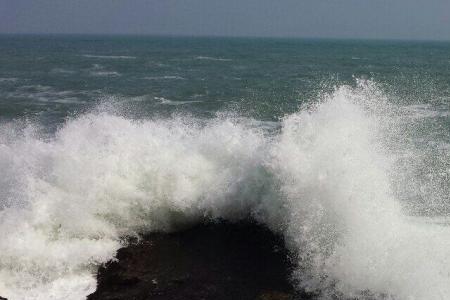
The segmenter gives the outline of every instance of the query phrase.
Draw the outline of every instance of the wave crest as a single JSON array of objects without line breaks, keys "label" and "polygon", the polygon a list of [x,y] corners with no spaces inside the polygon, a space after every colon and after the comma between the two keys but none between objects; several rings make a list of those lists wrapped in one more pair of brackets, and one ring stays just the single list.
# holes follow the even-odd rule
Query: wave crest
[{"label": "wave crest", "polygon": [[90,113],[69,121],[51,138],[43,138],[32,125],[20,130],[11,123],[0,126],[0,165],[5,171],[1,180],[0,243],[0,289],[5,296],[15,299],[81,299],[95,289],[92,271],[95,266],[112,258],[123,242],[124,237],[150,231],[170,231],[186,224],[209,218],[239,219],[250,215],[274,230],[284,234],[288,246],[298,258],[298,268],[295,274],[300,288],[318,292],[324,300],[335,296],[362,298],[366,295],[399,299],[441,299],[449,293],[450,247],[449,226],[407,218],[392,188],[391,174],[395,171],[384,136],[398,133],[382,123],[390,118],[385,98],[375,84],[360,80],[356,88],[342,86],[311,108],[286,117],[281,123],[281,131],[255,126],[254,120],[221,117],[211,120],[197,120],[190,118],[176,118],[161,120],[132,120],[108,113]]}]

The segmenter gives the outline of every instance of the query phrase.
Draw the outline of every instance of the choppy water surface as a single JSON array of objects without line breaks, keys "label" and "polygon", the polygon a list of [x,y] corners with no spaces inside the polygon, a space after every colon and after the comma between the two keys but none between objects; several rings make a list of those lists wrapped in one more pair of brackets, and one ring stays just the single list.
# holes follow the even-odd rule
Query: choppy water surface
[{"label": "choppy water surface", "polygon": [[287,245],[298,259],[298,267],[293,275],[299,288],[319,293],[318,299],[345,298],[372,299],[445,299],[450,293],[450,89],[450,43],[260,39],[176,38],[76,36],[1,36],[0,41],[0,245],[0,295],[13,299],[83,299],[95,289],[95,270],[98,265],[112,258],[126,236],[157,230],[173,230],[184,223],[210,218],[238,219],[250,215],[286,237]]}]

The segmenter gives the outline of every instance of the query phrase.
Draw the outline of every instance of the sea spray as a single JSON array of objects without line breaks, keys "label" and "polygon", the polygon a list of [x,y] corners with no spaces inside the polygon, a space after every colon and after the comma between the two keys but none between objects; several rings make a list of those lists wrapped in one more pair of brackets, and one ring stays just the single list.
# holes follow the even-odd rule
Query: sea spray
[{"label": "sea spray", "polygon": [[156,230],[174,230],[178,224],[197,222],[203,217],[235,219],[248,214],[255,201],[259,201],[261,195],[257,192],[265,183],[267,176],[260,170],[266,142],[259,132],[234,123],[230,120],[213,120],[204,125],[188,120],[131,121],[118,116],[100,113],[85,115],[68,122],[49,140],[40,139],[33,129],[26,128],[19,137],[12,139],[5,134],[2,138],[1,152],[2,164],[6,165],[8,179],[2,187],[6,199],[2,199],[1,223],[0,290],[3,296],[13,299],[81,299],[95,288],[93,276],[95,266],[112,258],[123,237]]},{"label": "sea spray", "polygon": [[207,218],[236,220],[250,215],[274,230],[284,234],[289,248],[298,259],[295,274],[298,288],[316,292],[323,299],[333,298],[366,297],[401,299],[444,299],[450,292],[450,227],[418,218],[411,219],[399,199],[398,191],[392,188],[393,178],[401,177],[398,155],[391,155],[392,141],[400,139],[398,127],[403,118],[401,114],[391,113],[386,97],[372,81],[358,81],[356,87],[341,86],[311,107],[285,117],[278,131],[255,125],[255,120],[222,116],[211,120],[177,117],[167,119],[133,120],[101,110],[69,120],[51,137],[45,136],[33,125],[21,127],[9,122],[0,126],[0,165],[2,169],[0,210],[0,294],[11,299],[82,299],[95,289],[94,274],[98,265],[112,258],[127,236],[153,231],[173,231],[187,223],[195,223]]},{"label": "sea spray", "polygon": [[[379,92],[370,82],[359,82],[358,88],[341,87],[311,111],[303,111],[286,118],[283,123],[283,131],[274,151],[276,172],[282,183],[281,192],[285,198],[289,223],[286,233],[287,239],[292,248],[298,251],[299,269],[296,274],[300,287],[320,294],[321,298],[346,297],[368,298],[419,299],[444,299],[449,292],[450,249],[449,228],[409,222],[393,193],[390,184],[393,161],[384,150],[384,130],[394,128],[380,123],[379,106],[384,100],[375,101],[366,95],[375,95]],[[386,115],[380,119],[387,122]]]}]

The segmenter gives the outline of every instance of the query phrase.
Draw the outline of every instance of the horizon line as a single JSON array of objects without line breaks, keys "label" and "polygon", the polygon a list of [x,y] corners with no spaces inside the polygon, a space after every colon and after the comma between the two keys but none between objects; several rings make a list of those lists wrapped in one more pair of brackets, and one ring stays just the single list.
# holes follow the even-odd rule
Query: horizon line
[{"label": "horizon line", "polygon": [[415,39],[411,38],[374,37],[342,37],[320,36],[281,36],[273,35],[275,36],[255,35],[211,35],[179,34],[170,34],[148,33],[78,33],[74,32],[70,33],[40,32],[0,32],[0,36],[88,36],[97,37],[101,36],[110,37],[139,37],[182,38],[213,38],[246,39],[270,39],[293,40],[320,40],[365,41],[382,41],[415,42],[450,42],[450,39],[419,38]]}]

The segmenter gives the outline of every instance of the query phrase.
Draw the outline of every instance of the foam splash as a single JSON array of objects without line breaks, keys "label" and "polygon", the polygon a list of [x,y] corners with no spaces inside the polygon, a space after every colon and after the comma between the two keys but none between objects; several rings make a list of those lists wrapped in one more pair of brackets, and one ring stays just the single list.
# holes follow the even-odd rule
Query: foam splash
[{"label": "foam splash", "polygon": [[369,297],[383,299],[444,299],[450,292],[450,228],[445,221],[434,222],[430,217],[408,217],[392,187],[392,179],[396,173],[397,156],[390,157],[388,142],[398,133],[395,116],[390,116],[387,101],[375,84],[361,81],[355,89],[347,86],[338,88],[312,108],[286,117],[279,126],[255,126],[255,120],[220,117],[207,121],[188,118],[135,121],[107,112],[87,114],[69,121],[50,138],[42,138],[34,125],[20,129],[11,122],[0,126],[0,163],[3,173],[0,183],[0,294],[11,299],[82,299],[95,289],[94,273],[98,265],[112,258],[126,236],[152,231],[172,231],[187,223],[198,222],[204,218],[223,218],[233,220],[250,215],[285,235],[288,246],[298,258],[298,268],[294,275],[298,280],[299,288],[317,292],[322,299],[357,297]]},{"label": "foam splash", "polygon": [[[416,218],[414,223],[406,217],[391,188],[390,180],[393,164],[383,144],[383,127],[378,116],[364,107],[375,99],[368,99],[367,92],[373,90],[373,86],[362,83],[356,90],[345,87],[338,90],[312,112],[301,112],[285,119],[280,140],[274,151],[276,171],[282,183],[282,191],[286,198],[286,213],[289,219],[286,235],[293,249],[299,249],[298,253],[300,269],[296,273],[301,288],[321,293],[323,299],[329,299],[336,295],[344,297],[395,299],[444,299],[450,291],[450,226],[431,226],[426,221]],[[378,94],[374,90],[371,95]],[[376,97],[382,103],[383,99]]]},{"label": "foam splash", "polygon": [[192,120],[147,121],[137,122],[106,114],[92,114],[70,121],[50,140],[41,140],[32,128],[27,128],[19,139],[14,137],[17,132],[10,128],[3,128],[0,150],[0,160],[4,168],[2,187],[3,194],[0,229],[2,240],[0,247],[0,292],[9,299],[62,299],[62,295],[53,291],[59,287],[71,295],[68,299],[81,299],[95,288],[93,266],[111,259],[119,247],[121,237],[154,230],[172,230],[177,223],[193,222],[205,216],[235,218],[248,212],[257,195],[253,193],[264,180],[260,172],[263,140],[259,132],[246,130],[230,121],[213,121],[203,128]]}]

